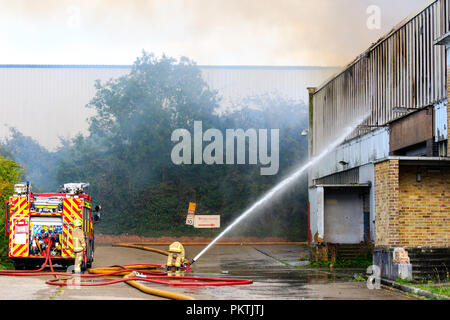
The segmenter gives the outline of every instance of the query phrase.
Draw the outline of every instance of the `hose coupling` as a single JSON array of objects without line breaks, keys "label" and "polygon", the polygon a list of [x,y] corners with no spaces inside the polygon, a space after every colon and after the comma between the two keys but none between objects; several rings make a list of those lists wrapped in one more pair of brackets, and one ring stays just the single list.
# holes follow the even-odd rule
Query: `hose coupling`
[{"label": "hose coupling", "polygon": [[142,278],[146,278],[146,275],[142,274],[144,273],[134,272],[135,276],[135,277]]}]

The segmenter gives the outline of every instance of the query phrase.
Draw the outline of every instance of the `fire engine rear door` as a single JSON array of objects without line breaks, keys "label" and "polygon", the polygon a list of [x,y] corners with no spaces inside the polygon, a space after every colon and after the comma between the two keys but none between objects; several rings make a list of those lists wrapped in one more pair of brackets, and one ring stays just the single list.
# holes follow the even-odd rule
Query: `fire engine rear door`
[{"label": "fire engine rear door", "polygon": [[29,216],[24,217],[24,216],[18,217],[12,217],[12,233],[10,237],[10,255],[14,257],[23,257],[28,256],[28,252],[29,226]]}]

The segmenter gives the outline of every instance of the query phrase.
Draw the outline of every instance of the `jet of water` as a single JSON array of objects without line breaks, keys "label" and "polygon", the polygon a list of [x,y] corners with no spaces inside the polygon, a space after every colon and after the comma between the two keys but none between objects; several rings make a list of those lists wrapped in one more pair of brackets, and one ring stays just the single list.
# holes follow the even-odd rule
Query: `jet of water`
[{"label": "jet of water", "polygon": [[324,150],[319,154],[311,159],[306,163],[295,170],[286,178],[276,185],[266,193],[250,207],[245,211],[232,223],[225,229],[202,250],[191,262],[192,265],[196,261],[212,246],[229,231],[240,222],[258,209],[266,202],[280,193],[285,190],[287,186],[298,180],[299,177],[308,169],[317,163],[329,153],[345,141],[345,140],[357,127],[359,125],[368,118],[368,116],[364,116],[345,128],[343,134],[336,139]]}]

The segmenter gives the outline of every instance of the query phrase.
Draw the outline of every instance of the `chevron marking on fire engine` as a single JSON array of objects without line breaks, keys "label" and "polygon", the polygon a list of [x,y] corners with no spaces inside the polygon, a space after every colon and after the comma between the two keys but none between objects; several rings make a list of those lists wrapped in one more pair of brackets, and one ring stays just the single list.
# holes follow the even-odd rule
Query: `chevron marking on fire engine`
[{"label": "chevron marking on fire engine", "polygon": [[69,226],[66,227],[68,228],[63,229],[63,256],[70,257],[75,255],[69,250],[73,250],[73,245],[72,234],[69,229]]},{"label": "chevron marking on fire engine", "polygon": [[13,255],[16,256],[26,255],[27,244],[20,244],[22,245],[18,245],[14,246],[13,251]]},{"label": "chevron marking on fire engine", "polygon": [[73,249],[73,243],[72,236],[72,232],[69,232],[69,241],[68,245],[69,243],[69,248],[72,249]]},{"label": "chevron marking on fire engine", "polygon": [[72,228],[70,228],[70,224],[73,224],[75,217],[82,218],[81,211],[81,200],[74,198],[65,198],[63,201],[63,218],[65,225],[63,229],[63,256],[68,257],[74,257],[73,248],[72,231],[71,233]]},{"label": "chevron marking on fire engine", "polygon": [[21,197],[19,203],[19,207],[20,205],[19,211],[21,211],[25,210],[27,205],[28,205],[26,199],[27,201],[26,197]]},{"label": "chevron marking on fire engine", "polygon": [[[10,256],[13,256],[14,249],[12,245],[12,241],[14,241],[11,239],[14,239],[14,228],[11,228],[11,231],[9,241]],[[12,222],[11,225],[13,224]]]},{"label": "chevron marking on fire engine", "polygon": [[29,211],[28,204],[26,200],[26,197],[18,197],[16,202],[11,208],[11,216],[18,217],[24,216],[28,215]]},{"label": "chevron marking on fire engine", "polygon": [[28,204],[26,200],[26,197],[24,197],[20,199],[20,204],[18,215],[22,216],[23,217],[27,216],[29,213],[29,209]]},{"label": "chevron marking on fire engine", "polygon": [[[9,233],[8,248],[11,248],[12,244],[13,232],[12,223],[10,223],[9,229]],[[12,251],[11,252],[10,250],[9,255],[12,255]]]},{"label": "chevron marking on fire engine", "polygon": [[78,218],[81,218],[81,208],[78,199],[65,198],[63,204],[63,210],[66,215],[71,217],[72,222],[74,217],[74,216],[78,216]]},{"label": "chevron marking on fire engine", "polygon": [[15,231],[13,227],[11,230],[11,235],[9,243],[11,250],[11,256],[15,256],[26,255],[27,252],[23,252],[26,250],[28,246],[27,244],[15,244],[14,246],[10,246],[12,245],[12,242],[15,236]]}]

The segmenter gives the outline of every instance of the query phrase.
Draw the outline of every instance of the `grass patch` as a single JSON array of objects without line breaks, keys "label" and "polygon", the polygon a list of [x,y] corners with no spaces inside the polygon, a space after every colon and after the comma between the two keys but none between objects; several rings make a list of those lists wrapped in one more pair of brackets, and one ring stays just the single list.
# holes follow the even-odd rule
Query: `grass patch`
[{"label": "grass patch", "polygon": [[420,288],[424,290],[426,290],[439,295],[443,295],[449,297],[450,297],[450,287],[446,286],[439,287],[432,286],[434,287],[426,286],[417,286]]},{"label": "grass patch", "polygon": [[315,261],[311,260],[309,266],[318,268],[325,267],[329,268],[332,264],[334,268],[366,268],[371,265],[373,264],[372,258],[359,256],[353,259],[340,259],[338,258],[334,264],[330,261]]},{"label": "grass patch", "polygon": [[405,279],[397,279],[396,282],[402,284],[411,286],[424,290],[428,291],[432,293],[445,296],[450,297],[450,286],[446,285],[439,285],[442,283],[448,284],[449,280],[448,278],[441,282],[439,281],[427,281],[426,283],[414,282],[409,281]]},{"label": "grass patch", "polygon": [[356,282],[366,282],[367,280],[367,279],[364,275],[360,274],[356,274],[355,276],[354,274],[353,281]]},{"label": "grass patch", "polygon": [[14,269],[14,267],[13,263],[6,261],[1,261],[0,264],[0,270],[5,270]]},{"label": "grass patch", "polygon": [[275,259],[287,266],[292,266],[285,260],[281,260]]}]

